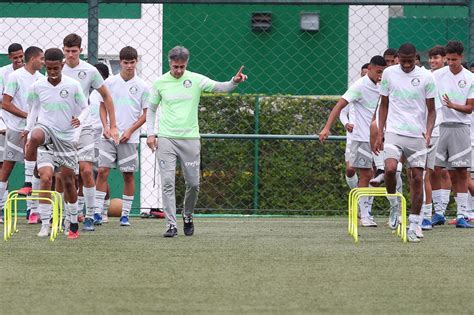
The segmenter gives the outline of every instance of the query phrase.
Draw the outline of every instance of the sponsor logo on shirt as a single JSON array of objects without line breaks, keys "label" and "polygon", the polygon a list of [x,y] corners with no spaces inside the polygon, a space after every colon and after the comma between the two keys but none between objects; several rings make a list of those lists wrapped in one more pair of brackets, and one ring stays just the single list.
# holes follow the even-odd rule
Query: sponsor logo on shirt
[{"label": "sponsor logo on shirt", "polygon": [[413,78],[411,81],[412,86],[419,86],[420,84],[420,80],[417,78]]},{"label": "sponsor logo on shirt", "polygon": [[69,92],[68,89],[64,88],[66,89],[62,89],[60,92],[60,96],[63,98],[67,98],[69,96]]},{"label": "sponsor logo on shirt", "polygon": [[133,86],[129,88],[129,90],[130,94],[134,95],[138,92],[138,88],[137,86]]},{"label": "sponsor logo on shirt", "polygon": [[79,71],[78,74],[78,78],[82,80],[86,78],[87,75],[85,71]]},{"label": "sponsor logo on shirt", "polygon": [[183,81],[183,87],[188,88],[192,87],[192,82],[188,79],[187,79]]},{"label": "sponsor logo on shirt", "polygon": [[458,86],[461,88],[462,88],[466,87],[467,83],[465,80],[461,80],[458,82]]}]

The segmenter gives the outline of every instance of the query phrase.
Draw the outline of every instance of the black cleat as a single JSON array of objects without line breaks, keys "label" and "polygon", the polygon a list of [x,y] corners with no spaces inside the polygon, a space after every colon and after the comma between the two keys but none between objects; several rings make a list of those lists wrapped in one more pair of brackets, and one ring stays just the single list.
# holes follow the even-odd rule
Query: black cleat
[{"label": "black cleat", "polygon": [[176,237],[178,236],[178,232],[176,227],[174,226],[170,226],[167,231],[163,234],[163,237],[171,238],[172,237]]},{"label": "black cleat", "polygon": [[191,217],[185,217],[183,218],[184,224],[184,234],[187,236],[192,236],[194,233],[194,229],[193,218]]}]

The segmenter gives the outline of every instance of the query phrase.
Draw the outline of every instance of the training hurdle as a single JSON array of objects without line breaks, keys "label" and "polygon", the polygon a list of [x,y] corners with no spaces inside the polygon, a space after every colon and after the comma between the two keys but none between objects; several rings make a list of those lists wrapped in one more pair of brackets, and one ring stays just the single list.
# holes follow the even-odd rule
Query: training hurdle
[{"label": "training hurdle", "polygon": [[[43,190],[33,190],[31,195],[29,196],[18,195],[18,190],[14,190],[9,193],[4,208],[4,231],[3,238],[5,242],[12,237],[14,233],[18,232],[17,226],[18,216],[18,201],[23,200],[40,200],[49,202],[52,206],[53,209],[52,214],[52,219],[50,237],[50,241],[54,241],[59,231],[62,231],[62,227],[61,223],[63,208],[63,203],[61,194],[55,191]],[[41,193],[46,193],[50,195],[50,198],[38,196]]]},{"label": "training hurdle", "polygon": [[406,200],[404,196],[400,193],[391,194],[387,193],[386,188],[380,187],[362,187],[360,188],[355,188],[350,191],[348,201],[348,231],[349,235],[352,235],[356,243],[358,242],[358,204],[360,197],[378,197],[382,196],[384,197],[395,196],[401,198],[401,222],[398,226],[397,231],[397,236],[400,237],[403,242],[407,242],[406,217]]}]

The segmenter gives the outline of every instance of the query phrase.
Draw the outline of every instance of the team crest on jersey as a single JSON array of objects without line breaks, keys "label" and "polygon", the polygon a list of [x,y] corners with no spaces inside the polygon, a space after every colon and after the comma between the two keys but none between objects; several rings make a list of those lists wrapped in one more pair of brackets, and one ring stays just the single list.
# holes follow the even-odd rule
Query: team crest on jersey
[{"label": "team crest on jersey", "polygon": [[85,71],[79,71],[78,76],[78,78],[82,80],[83,79],[85,79],[87,75]]},{"label": "team crest on jersey", "polygon": [[138,92],[138,88],[137,86],[133,86],[129,88],[129,90],[130,94],[134,95]]},{"label": "team crest on jersey", "polygon": [[68,89],[62,89],[60,92],[60,96],[63,98],[67,98],[69,96],[69,92]]},{"label": "team crest on jersey", "polygon": [[458,86],[461,88],[462,88],[466,87],[467,83],[465,80],[461,80],[458,82]]},{"label": "team crest on jersey", "polygon": [[188,79],[187,79],[183,81],[183,87],[188,88],[192,87],[192,82]]},{"label": "team crest on jersey", "polygon": [[420,84],[420,80],[417,78],[415,78],[411,80],[412,87],[413,86],[419,86]]}]

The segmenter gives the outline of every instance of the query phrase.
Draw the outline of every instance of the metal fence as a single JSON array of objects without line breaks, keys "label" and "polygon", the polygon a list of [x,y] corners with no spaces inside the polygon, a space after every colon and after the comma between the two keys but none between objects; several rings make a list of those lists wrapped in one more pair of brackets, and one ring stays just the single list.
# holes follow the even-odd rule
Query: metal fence
[{"label": "metal fence", "polygon": [[[435,45],[444,44],[451,39],[463,40],[471,57],[474,52],[473,45],[472,1],[312,1],[248,1],[237,3],[220,1],[142,1],[90,1],[86,3],[78,1],[42,3],[18,1],[0,1],[0,64],[6,64],[6,49],[11,42],[20,42],[23,46],[62,47],[62,38],[73,32],[83,36],[84,57],[92,62],[97,59],[108,64],[114,73],[118,73],[118,51],[126,45],[135,46],[140,56],[138,75],[150,83],[169,69],[165,53],[176,44],[189,47],[191,54],[189,69],[220,81],[228,80],[243,64],[250,80],[238,88],[237,95],[204,99],[200,114],[201,132],[205,134],[254,134],[313,135],[320,130],[334,101],[321,101],[311,95],[340,95],[359,77],[360,67],[374,55],[381,54],[388,47],[396,47],[405,42],[413,42],[421,54],[422,62],[426,64],[428,50]],[[346,188],[343,175],[344,143],[334,142],[322,146],[312,138],[257,140],[211,136],[203,138],[203,157],[202,184],[198,207],[203,211],[241,211],[245,213],[339,211],[345,208]],[[140,187],[133,207],[160,208],[159,181],[154,184],[154,159],[142,139],[141,150],[141,170],[137,178]],[[335,135],[345,135],[339,125],[333,130]],[[274,95],[296,95],[301,97],[271,97]],[[182,182],[177,181],[177,186],[182,194]],[[117,186],[113,195],[121,196]]]}]

